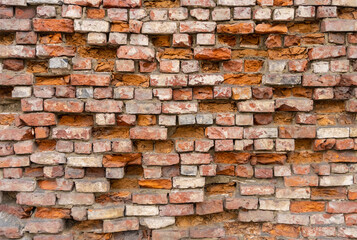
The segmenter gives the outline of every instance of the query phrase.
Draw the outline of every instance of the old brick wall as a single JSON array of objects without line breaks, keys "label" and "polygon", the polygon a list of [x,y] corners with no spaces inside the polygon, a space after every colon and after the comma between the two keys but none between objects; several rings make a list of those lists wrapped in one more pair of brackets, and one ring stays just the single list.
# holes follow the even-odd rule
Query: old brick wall
[{"label": "old brick wall", "polygon": [[357,0],[0,0],[0,239],[47,240],[165,240],[206,238],[227,240],[256,239],[272,240],[283,239],[357,239],[357,134],[356,118],[357,106]]}]

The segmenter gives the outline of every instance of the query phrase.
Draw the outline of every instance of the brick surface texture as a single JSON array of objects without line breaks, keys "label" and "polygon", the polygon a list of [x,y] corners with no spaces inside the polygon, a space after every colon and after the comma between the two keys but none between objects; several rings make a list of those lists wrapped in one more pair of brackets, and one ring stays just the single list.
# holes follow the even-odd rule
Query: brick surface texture
[{"label": "brick surface texture", "polygon": [[311,239],[320,240],[357,239],[357,0],[0,0],[0,239],[45,240],[167,240],[190,239],[256,240]]}]

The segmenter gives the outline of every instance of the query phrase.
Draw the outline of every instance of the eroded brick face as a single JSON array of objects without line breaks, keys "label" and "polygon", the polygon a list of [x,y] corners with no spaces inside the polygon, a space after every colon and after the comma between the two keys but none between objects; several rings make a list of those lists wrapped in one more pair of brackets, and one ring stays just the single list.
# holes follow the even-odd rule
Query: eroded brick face
[{"label": "eroded brick face", "polygon": [[0,239],[67,240],[172,240],[187,239],[256,240],[301,239],[357,239],[357,86],[357,0],[0,0]]}]

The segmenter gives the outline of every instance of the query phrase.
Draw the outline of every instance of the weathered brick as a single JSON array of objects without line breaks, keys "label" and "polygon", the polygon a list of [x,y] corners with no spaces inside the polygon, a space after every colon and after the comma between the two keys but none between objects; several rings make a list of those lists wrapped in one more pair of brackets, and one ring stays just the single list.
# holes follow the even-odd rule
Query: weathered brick
[{"label": "weathered brick", "polygon": [[56,203],[56,197],[54,193],[18,193],[16,196],[16,202],[17,204],[35,206],[48,206],[55,205]]},{"label": "weathered brick", "polygon": [[268,185],[241,185],[240,187],[240,191],[242,195],[270,195],[274,194],[275,190],[276,189],[272,186]]},{"label": "weathered brick", "polygon": [[101,20],[76,20],[78,19],[74,20],[74,31],[79,32],[109,32],[109,26],[110,26],[109,22]]},{"label": "weathered brick", "polygon": [[139,220],[136,218],[122,218],[124,219],[116,220],[105,220],[103,223],[103,231],[106,232],[118,232],[129,231],[138,230],[139,228]]},{"label": "weathered brick", "polygon": [[167,22],[145,22],[142,27],[142,33],[147,34],[172,34],[172,33],[176,32],[177,26],[176,22],[169,22],[165,21]]},{"label": "weathered brick", "polygon": [[143,157],[143,163],[146,165],[162,166],[169,165],[174,165],[179,163],[179,158],[178,154],[144,154]]},{"label": "weathered brick", "polygon": [[176,188],[182,188],[180,189],[189,188],[194,188],[203,187],[205,184],[205,178],[199,177],[194,178],[192,177],[174,177],[173,180],[173,187]]},{"label": "weathered brick", "polygon": [[59,193],[57,196],[59,205],[92,205],[94,202],[94,194],[90,193]]},{"label": "weathered brick", "polygon": [[127,101],[126,104],[126,112],[130,114],[160,114],[161,112],[161,103],[153,102],[135,101]]},{"label": "weathered brick", "polygon": [[268,75],[264,75],[263,78],[263,83],[265,83],[267,85],[297,85],[301,83],[301,76],[297,75],[279,74],[270,74]]},{"label": "weathered brick", "polygon": [[194,113],[198,111],[198,104],[195,102],[189,102],[185,103],[181,102],[166,102],[162,103],[162,112],[168,114],[183,114]]},{"label": "weathered brick", "polygon": [[161,74],[159,75],[150,75],[150,84],[151,86],[162,87],[170,87],[183,86],[187,86],[187,76],[185,75],[171,75]]},{"label": "weathered brick", "polygon": [[1,179],[0,182],[0,189],[1,191],[24,192],[31,192],[35,190],[36,186],[36,181],[29,179]]},{"label": "weathered brick", "polygon": [[130,138],[133,139],[156,140],[166,140],[167,138],[167,129],[162,127],[135,127],[130,129]]},{"label": "weathered brick", "polygon": [[88,128],[71,127],[69,128],[61,127],[57,127],[52,129],[52,137],[56,139],[71,139],[84,140],[88,140],[90,137],[91,130]]},{"label": "weathered brick", "polygon": [[344,138],[349,137],[349,130],[348,128],[328,127],[326,128],[318,128],[317,131],[317,138]]},{"label": "weathered brick", "polygon": [[210,164],[213,159],[211,155],[210,154],[200,153],[183,153],[185,154],[180,154],[181,162],[183,164]]},{"label": "weathered brick", "polygon": [[256,100],[252,100],[250,101],[246,101],[238,103],[238,107],[240,112],[274,112],[274,101],[266,100],[259,100],[261,101]]},{"label": "weathered brick", "polygon": [[23,114],[19,116],[20,119],[25,125],[30,126],[47,126],[56,125],[56,121],[55,114],[51,113],[30,113],[28,114]]},{"label": "weathered brick", "polygon": [[227,48],[195,48],[194,51],[194,55],[195,59],[202,60],[218,61],[231,59],[231,50]]},{"label": "weathered brick", "polygon": [[79,192],[105,192],[109,191],[110,186],[108,181],[103,179],[89,180],[81,179],[83,180],[76,180],[75,183],[76,191]]},{"label": "weathered brick", "polygon": [[179,191],[175,190],[170,192],[169,195],[169,202],[172,203],[188,203],[203,202],[204,198],[203,191],[199,190],[181,190]]},{"label": "weathered brick", "polygon": [[78,86],[88,85],[89,86],[108,86],[110,82],[110,76],[108,75],[95,75],[77,74],[71,74],[70,79],[71,77],[71,85]]},{"label": "weathered brick", "polygon": [[33,162],[39,164],[50,165],[54,165],[66,163],[66,161],[65,154],[61,153],[53,152],[39,152],[37,153],[33,153],[30,157],[31,162]]},{"label": "weathered brick", "polygon": [[307,215],[301,215],[286,213],[278,213],[277,216],[277,220],[275,220],[279,223],[288,224],[307,225],[309,224],[309,216]]},{"label": "weathered brick", "polygon": [[188,84],[192,86],[213,85],[215,85],[223,82],[224,80],[223,76],[221,75],[190,75],[189,78],[189,82]]},{"label": "weathered brick", "polygon": [[[35,48],[31,47],[24,46],[20,45],[9,46],[1,45],[0,48],[0,58],[34,58],[36,53],[35,52]],[[1,76],[3,75],[2,73]]]},{"label": "weathered brick", "polygon": [[0,30],[3,31],[30,31],[31,29],[31,21],[28,19],[2,19],[2,20],[0,24]]},{"label": "weathered brick", "polygon": [[324,19],[321,24],[321,31],[324,32],[350,32],[357,31],[357,28],[354,23],[356,22],[354,20],[344,19]]},{"label": "weathered brick", "polygon": [[149,61],[153,60],[155,52],[150,48],[146,47],[128,46],[120,46],[117,52],[117,58],[130,59],[145,60]]},{"label": "weathered brick", "polygon": [[312,60],[330,58],[344,56],[346,55],[346,48],[343,46],[323,46],[319,47],[316,47],[311,49],[308,54],[309,54],[309,59]]},{"label": "weathered brick", "polygon": [[48,99],[44,101],[44,109],[45,111],[54,112],[73,112],[71,113],[79,112],[83,112],[84,107],[84,103],[82,101],[78,100],[73,100],[55,99]]},{"label": "weathered brick", "polygon": [[61,219],[32,219],[26,223],[24,230],[30,233],[58,233],[64,230],[64,221]]},{"label": "weathered brick", "polygon": [[99,7],[99,5],[100,5],[102,1],[100,0],[64,0],[63,2],[66,4],[78,5],[83,6],[95,7]]},{"label": "weathered brick", "polygon": [[112,207],[96,208],[88,209],[88,218],[89,220],[106,219],[116,218],[123,217],[124,215],[124,206],[114,206],[116,207]]},{"label": "weathered brick", "polygon": [[271,211],[252,210],[248,210],[250,211],[240,211],[238,216],[238,220],[244,222],[269,222],[274,221],[274,213]]},{"label": "weathered brick", "polygon": [[139,0],[123,0],[125,1],[119,0],[104,0],[103,2],[103,6],[106,7],[131,7],[129,8],[140,7],[141,5],[141,1]]},{"label": "weathered brick", "polygon": [[95,100],[91,99],[86,102],[85,109],[86,112],[106,112],[115,113],[122,112],[123,105],[124,105],[122,101],[110,100]]},{"label": "weathered brick", "polygon": [[33,19],[33,24],[35,33],[36,32],[63,32],[70,33],[74,32],[73,20],[67,19]]},{"label": "weathered brick", "polygon": [[0,129],[0,139],[1,141],[8,140],[18,141],[23,140],[28,140],[33,138],[33,133],[31,128],[25,127],[20,129],[18,128],[13,128],[9,127],[9,128]]},{"label": "weathered brick", "polygon": [[184,22],[181,22],[179,28],[181,33],[196,33],[200,32],[207,33],[212,32],[214,31],[216,27],[216,23],[214,22],[210,22],[192,21],[188,21]]},{"label": "weathered brick", "polygon": [[71,156],[67,157],[67,166],[74,167],[101,167],[102,165],[102,157],[98,156]]},{"label": "weathered brick", "polygon": [[224,228],[218,227],[219,228],[213,227],[192,227],[194,228],[190,228],[190,236],[193,238],[197,238],[216,237],[222,237],[225,235],[225,231]]}]

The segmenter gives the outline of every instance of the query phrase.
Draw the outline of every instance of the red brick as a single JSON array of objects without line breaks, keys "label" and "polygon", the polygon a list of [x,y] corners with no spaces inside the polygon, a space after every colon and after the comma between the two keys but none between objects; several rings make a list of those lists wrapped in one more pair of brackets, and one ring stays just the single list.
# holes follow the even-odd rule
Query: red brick
[{"label": "red brick", "polygon": [[28,141],[24,141],[18,142],[14,144],[14,150],[16,154],[29,154],[33,152],[35,148],[34,142],[30,140]]},{"label": "red brick", "polygon": [[103,231],[106,232],[119,232],[128,231],[139,230],[139,220],[136,218],[123,218],[125,219],[115,220],[105,220],[103,223]]},{"label": "red brick", "polygon": [[36,13],[36,12],[35,8],[22,8],[16,7],[15,10],[15,17],[18,19],[29,19],[35,17]]},{"label": "red brick", "polygon": [[13,15],[13,8],[11,7],[2,6],[0,9],[0,18],[5,19],[5,18],[9,18],[13,17],[14,13]]},{"label": "red brick", "polygon": [[255,171],[255,177],[258,178],[273,178],[273,169],[271,168],[257,168],[256,166]]},{"label": "red brick", "polygon": [[13,179],[17,179],[22,178],[22,168],[7,168],[3,169],[3,176],[4,178]]},{"label": "red brick", "polygon": [[192,227],[194,228],[190,228],[190,236],[193,238],[206,238],[210,237],[217,238],[225,236],[225,229],[221,227]]},{"label": "red brick", "polygon": [[81,74],[71,74],[70,79],[71,77],[71,85],[78,86],[86,85],[89,86],[108,86],[110,83],[110,76],[108,75],[99,75]]},{"label": "red brick", "polygon": [[57,196],[59,205],[90,205],[94,204],[94,194],[90,193],[59,193]]},{"label": "red brick", "polygon": [[15,85],[32,85],[33,83],[33,76],[30,74],[19,74],[13,75],[15,74],[0,73],[0,85],[8,86]]},{"label": "red brick", "polygon": [[173,191],[169,193],[169,199],[170,203],[188,203],[203,202],[204,195],[202,191],[198,190],[188,190],[184,191]]},{"label": "red brick", "polygon": [[160,212],[160,216],[182,216],[193,215],[194,213],[194,208],[193,204],[171,204],[167,205],[161,206],[159,208]]},{"label": "red brick", "polygon": [[100,112],[117,113],[122,112],[123,104],[123,102],[122,101],[110,100],[99,100],[89,99],[86,103],[85,107],[85,111],[88,112]]},{"label": "red brick", "polygon": [[346,213],[345,218],[346,225],[350,226],[353,225],[357,225],[357,214],[347,214]]},{"label": "red brick", "polygon": [[0,25],[0,30],[3,31],[30,31],[31,29],[31,21],[28,19],[18,19],[12,18],[14,19],[2,19]]},{"label": "red brick", "polygon": [[25,226],[24,231],[28,231],[30,233],[58,233],[64,230],[64,221],[61,219],[43,219],[45,220],[37,219],[32,219],[28,221]]},{"label": "red brick", "polygon": [[167,138],[167,130],[166,128],[158,127],[135,127],[130,129],[130,138],[133,139],[153,140],[166,140]]},{"label": "red brick", "polygon": [[293,186],[291,187],[300,186],[318,186],[318,177],[316,176],[291,176],[287,177],[284,177],[284,181],[286,186]]},{"label": "red brick", "polygon": [[161,230],[153,230],[152,233],[152,238],[153,240],[168,239],[170,238],[175,239],[187,238],[189,235],[188,230],[184,229],[175,229],[163,230],[159,229]]},{"label": "red brick", "polygon": [[240,211],[238,216],[238,220],[244,222],[270,222],[274,220],[274,216],[273,211],[268,211],[254,210],[250,210],[248,211]]},{"label": "red brick", "polygon": [[332,201],[327,203],[327,208],[326,212],[331,213],[356,213],[357,211],[357,202],[341,201],[337,202],[337,201],[332,202]]},{"label": "red brick", "polygon": [[16,43],[19,44],[36,44],[37,40],[37,33],[33,32],[16,32]]},{"label": "red brick", "polygon": [[2,141],[7,140],[11,140],[16,141],[33,139],[33,134],[32,129],[27,127],[22,127],[24,128],[8,128],[0,130],[0,140]]},{"label": "red brick", "polygon": [[11,70],[14,71],[18,71],[24,69],[24,62],[23,60],[15,59],[7,59],[3,60],[3,69]]},{"label": "red brick", "polygon": [[252,198],[241,197],[237,198],[227,198],[225,204],[225,208],[228,209],[257,209],[258,207],[258,199],[256,198]]},{"label": "red brick", "polygon": [[231,50],[227,48],[195,48],[194,51],[194,58],[199,60],[203,60],[218,61],[231,59]]},{"label": "red brick", "polygon": [[63,2],[66,4],[78,5],[82,6],[95,7],[99,7],[102,1],[100,0],[64,0]]},{"label": "red brick", "polygon": [[252,22],[240,22],[242,23],[228,24],[219,24],[217,27],[217,32],[219,33],[238,34],[246,34],[253,33],[254,31],[254,23]]},{"label": "red brick", "polygon": [[0,191],[10,191],[15,192],[13,191],[22,192],[29,192],[34,191],[36,187],[36,183],[34,180],[26,179],[1,179],[0,182]]},{"label": "red brick", "polygon": [[106,7],[128,7],[133,8],[142,6],[141,5],[141,1],[139,0],[108,0],[104,0],[103,2],[103,6]]},{"label": "red brick", "polygon": [[33,19],[34,31],[39,32],[63,32],[70,33],[74,32],[73,20],[67,19]]},{"label": "red brick", "polygon": [[184,102],[164,102],[162,105],[162,112],[168,114],[180,114],[193,113],[197,112],[197,103]]},{"label": "red brick", "polygon": [[6,156],[14,154],[14,151],[13,144],[9,143],[0,143],[0,156]]},{"label": "red brick", "polygon": [[223,212],[223,201],[221,200],[209,200],[201,203],[197,203],[196,206],[196,214],[201,215],[211,214],[216,213]]},{"label": "red brick", "polygon": [[69,112],[74,113],[79,112],[83,112],[84,107],[84,103],[82,101],[76,100],[71,100],[53,99],[48,99],[44,101],[44,109],[45,111],[54,112]]},{"label": "red brick", "polygon": [[308,54],[309,54],[309,58],[310,60],[323,59],[327,58],[345,56],[346,54],[346,48],[343,46],[319,46],[321,47],[316,47],[311,49]]},{"label": "red brick", "polygon": [[205,131],[206,132],[206,136],[210,139],[242,139],[243,137],[243,128],[239,127],[207,127]]},{"label": "red brick", "polygon": [[19,193],[16,195],[17,201],[16,199],[16,203],[21,205],[40,206],[48,206],[55,205],[56,203],[56,197],[54,193]]},{"label": "red brick", "polygon": [[290,211],[293,212],[297,213],[314,212],[324,212],[325,210],[325,202],[317,201],[292,201],[290,204]]},{"label": "red brick", "polygon": [[15,167],[23,167],[28,166],[30,165],[30,161],[28,156],[9,156],[5,157],[1,157],[0,160],[1,158],[0,164],[0,168]]},{"label": "red brick", "polygon": [[236,173],[235,175],[239,177],[248,178],[252,178],[254,173],[253,172],[253,167],[249,165],[238,165],[237,167],[236,165],[236,169],[235,173]]},{"label": "red brick", "polygon": [[305,237],[315,237],[324,236],[329,237],[336,236],[336,231],[335,227],[304,227],[306,226],[302,227],[302,235]]},{"label": "red brick", "polygon": [[67,128],[57,127],[52,129],[52,137],[56,139],[72,139],[83,140],[87,140],[90,138],[90,134],[91,132],[89,128],[74,128],[76,127]]},{"label": "red brick", "polygon": [[145,47],[129,46],[122,46],[118,49],[117,53],[117,57],[119,58],[128,59],[132,59],[143,60],[152,61],[154,57],[154,51],[150,48]]},{"label": "red brick", "polygon": [[67,56],[71,57],[75,56],[75,52],[76,48],[72,46],[67,46],[49,45],[37,45],[36,50],[36,55],[39,57],[56,57]]},{"label": "red brick", "polygon": [[30,126],[47,126],[56,125],[56,123],[55,114],[51,113],[30,113],[28,114],[23,114],[19,116],[20,119],[25,125]]},{"label": "red brick", "polygon": [[185,154],[180,154],[181,162],[181,164],[208,164],[212,162],[213,160],[212,156],[210,154],[200,153],[183,153]]},{"label": "red brick", "polygon": [[168,202],[167,194],[133,194],[132,199],[133,203],[140,204],[167,204]]},{"label": "red brick", "polygon": [[274,194],[275,190],[274,186],[266,185],[241,185],[240,187],[240,191],[241,195],[270,195]]},{"label": "red brick", "polygon": [[145,165],[152,166],[150,165],[159,166],[174,165],[179,163],[179,158],[178,154],[144,154],[143,157],[143,162]]}]

